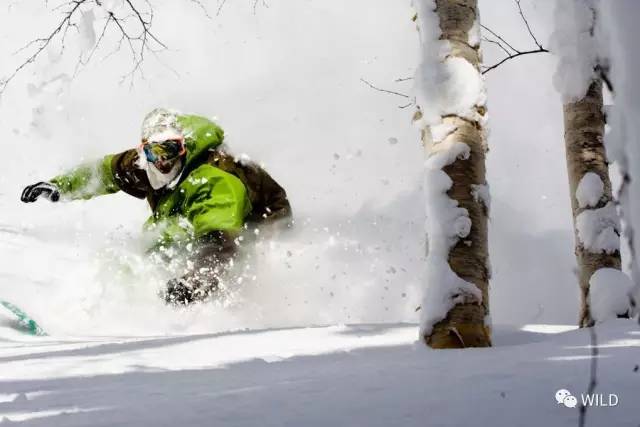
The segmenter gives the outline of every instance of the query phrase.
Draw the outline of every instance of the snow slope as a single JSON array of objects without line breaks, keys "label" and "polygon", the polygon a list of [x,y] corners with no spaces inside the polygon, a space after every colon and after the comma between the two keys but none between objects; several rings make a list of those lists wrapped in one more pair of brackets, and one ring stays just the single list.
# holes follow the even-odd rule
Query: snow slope
[{"label": "snow slope", "polygon": [[[46,426],[157,426],[182,424],[200,426],[324,426],[328,425],[371,426],[455,426],[478,422],[482,425],[575,425],[578,411],[556,405],[554,392],[562,387],[578,393],[586,389],[590,362],[589,338],[586,331],[575,331],[573,327],[496,327],[494,349],[436,352],[416,343],[418,325],[410,323],[364,323],[340,325],[330,316],[335,307],[301,304],[305,296],[313,301],[314,286],[300,285],[286,293],[270,285],[264,290],[248,284],[238,296],[240,305],[201,305],[189,310],[174,310],[164,306],[155,293],[163,278],[149,277],[144,260],[134,249],[112,258],[105,242],[92,246],[91,237],[79,232],[76,240],[44,228],[2,226],[0,244],[0,259],[8,260],[0,270],[5,286],[4,294],[35,317],[50,334],[46,337],[28,337],[0,323],[0,418],[3,424]],[[617,408],[591,408],[589,425],[628,425],[639,418],[635,405],[640,376],[633,368],[640,363],[640,329],[634,321],[615,321],[597,327],[600,345],[598,393],[617,393],[621,402]],[[344,297],[335,304],[347,304],[359,323],[366,308]],[[285,240],[276,245],[290,244],[286,250],[303,251]],[[301,326],[325,323],[333,326]],[[47,259],[44,269],[37,262]],[[331,253],[331,247],[318,247]]]},{"label": "snow slope", "polygon": [[[0,331],[0,425],[41,426],[170,426],[174,425],[215,426],[447,426],[476,425],[517,426],[576,426],[578,411],[557,404],[553,395],[563,387],[577,396],[587,388],[589,365],[589,338],[586,330],[557,333],[572,327],[530,326],[523,329],[497,328],[494,348],[457,351],[433,351],[415,343],[417,324],[363,324],[357,325],[242,331],[208,334],[134,338],[7,338],[7,330]],[[625,426],[638,424],[637,391],[640,387],[639,354],[640,332],[635,322],[619,320],[597,328],[600,344],[597,393],[617,393],[618,407],[589,407],[587,426]]]}]

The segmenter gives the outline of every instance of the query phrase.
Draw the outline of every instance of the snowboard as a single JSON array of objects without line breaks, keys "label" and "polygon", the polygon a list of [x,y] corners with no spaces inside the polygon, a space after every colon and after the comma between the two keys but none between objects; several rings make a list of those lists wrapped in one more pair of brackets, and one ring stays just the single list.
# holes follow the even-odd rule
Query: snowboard
[{"label": "snowboard", "polygon": [[9,324],[12,328],[31,335],[38,336],[47,336],[46,332],[40,327],[36,321],[31,318],[28,314],[18,307],[8,301],[0,300],[0,319],[3,318],[8,319]]}]

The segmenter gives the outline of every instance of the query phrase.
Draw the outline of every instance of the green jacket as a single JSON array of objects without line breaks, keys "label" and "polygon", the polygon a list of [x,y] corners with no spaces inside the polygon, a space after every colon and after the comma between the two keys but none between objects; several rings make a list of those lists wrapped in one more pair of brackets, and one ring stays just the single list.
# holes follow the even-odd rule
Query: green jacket
[{"label": "green jacket", "polygon": [[66,173],[49,180],[58,187],[63,198],[69,200],[86,199],[122,191],[138,198],[147,198],[153,214],[145,224],[147,230],[158,232],[157,243],[164,244],[204,237],[214,232],[238,233],[247,221],[258,223],[291,216],[291,209],[284,189],[273,180],[266,171],[254,163],[237,160],[221,148],[224,136],[223,129],[204,117],[186,115],[177,117],[184,134],[187,151],[185,166],[177,184],[171,189],[154,190],[150,184],[145,171],[138,167],[138,153],[136,149],[106,156],[99,161],[81,165]]}]

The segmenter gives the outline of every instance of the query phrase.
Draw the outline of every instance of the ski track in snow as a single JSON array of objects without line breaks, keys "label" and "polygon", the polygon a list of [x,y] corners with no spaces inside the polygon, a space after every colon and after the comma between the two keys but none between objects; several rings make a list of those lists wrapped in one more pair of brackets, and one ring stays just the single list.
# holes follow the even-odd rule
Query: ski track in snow
[{"label": "ski track in snow", "polygon": [[[0,422],[22,426],[207,425],[226,426],[320,426],[333,425],[402,426],[519,425],[574,426],[579,412],[557,404],[554,398],[555,391],[564,387],[576,395],[586,390],[590,360],[589,337],[585,330],[556,333],[570,328],[552,328],[544,334],[541,326],[524,328],[496,328],[494,348],[445,351],[431,351],[416,342],[417,324],[370,324],[244,331],[211,334],[137,338],[36,338],[23,336],[6,340],[7,332],[0,329]],[[598,327],[600,350],[597,392],[618,394],[621,403],[615,408],[590,408],[589,425],[635,425],[638,420],[636,404],[640,373],[632,371],[639,362],[640,332],[635,322],[619,320]]]}]

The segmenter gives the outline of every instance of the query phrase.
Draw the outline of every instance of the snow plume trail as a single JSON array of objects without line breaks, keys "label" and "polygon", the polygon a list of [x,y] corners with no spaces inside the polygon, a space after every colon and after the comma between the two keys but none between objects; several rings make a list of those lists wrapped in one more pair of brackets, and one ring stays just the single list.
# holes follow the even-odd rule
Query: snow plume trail
[{"label": "snow plume trail", "polygon": [[254,305],[253,316],[260,316],[265,324],[321,324],[343,322],[407,321],[415,320],[413,312],[418,302],[418,290],[420,286],[423,248],[421,240],[414,237],[414,230],[419,223],[420,207],[407,205],[413,200],[408,196],[405,202],[394,200],[407,208],[407,212],[416,212],[417,219],[395,219],[385,214],[384,208],[377,210],[366,208],[351,218],[299,219],[294,229],[275,240],[264,242],[256,247],[256,262],[257,280],[252,281],[239,293]]},{"label": "snow plume trail", "polygon": [[[226,293],[220,300],[178,309],[166,306],[158,295],[170,278],[180,274],[180,268],[166,268],[145,254],[144,242],[136,224],[108,227],[112,224],[95,224],[92,216],[108,203],[130,202],[122,196],[106,196],[88,202],[38,205],[54,210],[49,217],[39,219],[47,225],[29,225],[7,228],[0,244],[0,257],[9,260],[0,273],[15,277],[11,282],[21,286],[2,289],[2,298],[8,298],[25,309],[52,335],[116,335],[120,336],[215,332],[234,329],[403,320],[414,321],[414,309],[417,305],[422,251],[421,241],[411,236],[420,216],[420,204],[413,206],[413,195],[407,194],[381,207],[365,206],[353,218],[312,217],[299,214],[294,227],[276,237],[245,244],[233,273],[226,281]],[[400,206],[408,213],[400,220],[391,215]],[[77,222],[50,224],[65,216],[75,218]],[[42,261],[41,267],[34,269],[31,262]]]},{"label": "snow plume trail", "polygon": [[[168,51],[161,59],[178,71],[180,78],[149,56],[147,80],[137,82],[133,90],[118,86],[118,77],[131,66],[125,50],[101,61],[109,52],[96,52],[95,61],[73,79],[55,77],[74,70],[76,55],[46,57],[32,66],[33,74],[20,76],[4,95],[0,123],[0,140],[9,142],[7,155],[11,158],[0,177],[1,222],[16,231],[0,238],[0,298],[8,298],[29,312],[52,334],[135,335],[207,332],[252,327],[414,319],[413,310],[418,303],[414,290],[421,276],[423,244],[420,232],[423,202],[401,192],[418,190],[421,165],[416,135],[409,125],[410,111],[399,111],[360,86],[356,77],[377,69],[393,75],[415,63],[411,55],[371,63],[384,42],[392,53],[398,44],[380,31],[380,19],[366,20],[369,36],[356,58],[350,45],[339,53],[345,39],[352,39],[353,24],[344,14],[343,2],[319,2],[324,18],[318,21],[318,10],[293,2],[285,7],[276,6],[252,18],[243,5],[227,4],[219,26],[211,26],[200,10],[168,2],[156,8],[157,27],[168,45],[178,47],[190,40],[188,48]],[[100,197],[86,202],[21,204],[17,199],[23,186],[48,179],[86,160],[135,147],[139,142],[141,120],[148,111],[162,106],[210,117],[225,129],[225,140],[235,153],[250,153],[289,193],[297,223],[294,229],[258,246],[240,283],[230,283],[230,297],[220,303],[204,304],[179,310],[166,307],[157,295],[171,275],[147,259],[140,241],[140,226],[149,215],[147,204],[123,194]],[[53,20],[47,9],[25,4],[0,17],[11,37],[0,49],[6,51],[34,34],[18,22],[30,22],[35,27]],[[413,25],[406,18],[406,8],[381,2],[371,13],[406,24],[401,39],[414,40]],[[68,48],[86,46],[86,37],[69,33]],[[312,59],[295,52],[308,52],[308,46],[317,46]],[[203,52],[225,52],[225,65],[220,67],[219,56]],[[326,56],[341,62],[326,69]],[[327,44],[326,22],[335,27]],[[177,21],[194,23],[178,30]],[[301,13],[306,16],[303,21],[290,20]],[[279,88],[300,88],[292,93]],[[248,46],[240,52],[239,42]]]},{"label": "snow plume trail", "polygon": [[[228,2],[215,26],[199,10],[175,2],[158,2],[156,27],[171,50],[160,58],[180,74],[180,78],[152,57],[147,57],[147,80],[137,81],[133,90],[117,81],[131,64],[126,50],[103,59],[110,51],[97,52],[92,63],[71,80],[77,55],[48,55],[10,85],[0,106],[0,145],[7,160],[0,175],[0,231],[0,272],[0,295],[23,307],[54,333],[86,334],[156,334],[222,330],[269,324],[416,320],[418,282],[424,277],[424,199],[421,188],[424,156],[418,133],[410,124],[412,112],[360,82],[361,77],[381,87],[415,70],[418,39],[405,2],[361,0],[316,0],[276,3],[252,16],[243,2]],[[297,224],[293,230],[274,239],[253,264],[257,280],[244,279],[231,304],[200,306],[178,311],[166,308],[156,295],[169,276],[146,260],[140,240],[140,226],[149,215],[147,204],[123,194],[65,204],[37,203],[25,205],[18,200],[24,186],[50,178],[82,162],[135,147],[139,142],[141,120],[152,108],[167,107],[211,117],[225,129],[227,142],[235,153],[248,153],[288,190]],[[554,66],[541,56],[535,63],[515,61],[499,81],[491,82],[494,148],[488,169],[494,193],[490,251],[496,267],[491,298],[495,323],[521,323],[533,318],[541,305],[540,322],[569,323],[575,318],[577,297],[570,268],[573,259],[566,193],[558,184],[565,166],[563,148],[556,143],[562,123],[546,112],[559,110],[546,73]],[[48,27],[58,17],[40,2],[19,2],[0,17],[0,30],[7,38],[0,46],[5,70],[14,66],[12,52],[34,36],[34,28]],[[523,135],[531,117],[513,113],[513,97],[527,99],[537,120],[547,123]],[[501,7],[490,2],[482,6],[485,14],[503,22]],[[67,48],[87,46],[86,39],[70,31]],[[540,176],[532,155],[548,166],[548,173]],[[535,84],[522,86],[520,75],[528,71]],[[513,43],[530,43],[526,32]],[[352,15],[366,14],[354,28]],[[402,93],[410,86],[392,85]],[[522,29],[516,14],[514,29]]]}]

